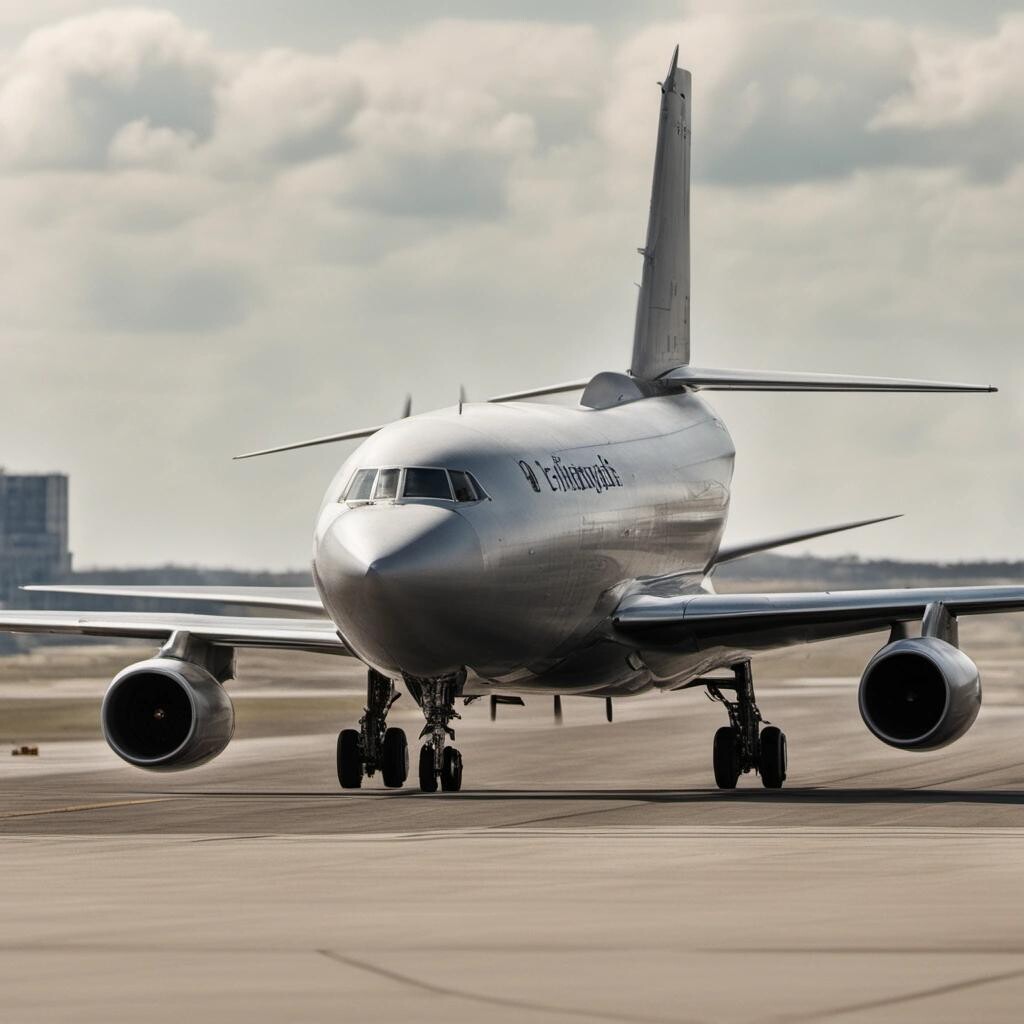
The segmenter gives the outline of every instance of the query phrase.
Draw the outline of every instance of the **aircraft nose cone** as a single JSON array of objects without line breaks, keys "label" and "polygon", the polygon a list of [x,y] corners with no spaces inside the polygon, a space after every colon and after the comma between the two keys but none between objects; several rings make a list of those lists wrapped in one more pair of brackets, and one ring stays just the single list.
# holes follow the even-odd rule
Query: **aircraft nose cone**
[{"label": "aircraft nose cone", "polygon": [[316,555],[316,567],[327,609],[346,640],[360,657],[379,668],[419,676],[434,676],[456,671],[465,663],[466,651],[458,637],[466,631],[465,597],[479,580],[484,564],[475,529],[457,511],[439,506],[409,505],[356,507],[340,515],[321,540]]}]

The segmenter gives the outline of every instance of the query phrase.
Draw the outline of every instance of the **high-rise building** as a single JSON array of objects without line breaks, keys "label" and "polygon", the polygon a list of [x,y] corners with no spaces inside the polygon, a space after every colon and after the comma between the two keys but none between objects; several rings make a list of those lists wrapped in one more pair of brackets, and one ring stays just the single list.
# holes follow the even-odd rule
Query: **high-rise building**
[{"label": "high-rise building", "polygon": [[71,572],[71,555],[68,544],[68,476],[60,474],[7,475],[0,468],[0,602],[9,602],[20,586],[27,583],[59,580]]}]

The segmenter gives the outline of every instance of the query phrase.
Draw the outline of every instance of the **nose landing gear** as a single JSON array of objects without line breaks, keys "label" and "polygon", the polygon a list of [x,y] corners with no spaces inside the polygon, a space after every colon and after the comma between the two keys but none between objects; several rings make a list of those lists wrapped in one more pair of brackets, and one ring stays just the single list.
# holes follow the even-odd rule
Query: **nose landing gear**
[{"label": "nose landing gear", "polygon": [[436,792],[439,786],[443,791],[452,792],[462,789],[463,760],[460,750],[446,744],[447,739],[455,740],[455,733],[449,723],[462,717],[454,710],[454,703],[460,689],[462,680],[458,678],[435,680],[406,680],[406,684],[423,711],[426,722],[419,738],[426,738],[419,755],[419,781],[422,792]]},{"label": "nose landing gear", "polygon": [[363,777],[372,777],[378,769],[387,788],[401,788],[408,776],[409,761],[407,740],[403,729],[386,726],[387,713],[400,696],[390,679],[370,668],[367,680],[367,702],[358,729],[345,729],[339,734],[337,744],[337,770],[339,782],[343,789],[360,788]]},{"label": "nose landing gear", "polygon": [[[787,770],[787,750],[785,734],[775,726],[768,725],[760,730],[760,724],[764,721],[755,699],[750,662],[746,661],[733,667],[735,683],[709,679],[697,681],[706,686],[709,696],[725,705],[731,724],[718,729],[714,737],[713,754],[714,777],[720,789],[734,789],[740,775],[753,770],[759,772],[764,787],[772,789],[781,788],[786,778]],[[735,690],[736,700],[731,700],[722,693],[722,688]]]}]

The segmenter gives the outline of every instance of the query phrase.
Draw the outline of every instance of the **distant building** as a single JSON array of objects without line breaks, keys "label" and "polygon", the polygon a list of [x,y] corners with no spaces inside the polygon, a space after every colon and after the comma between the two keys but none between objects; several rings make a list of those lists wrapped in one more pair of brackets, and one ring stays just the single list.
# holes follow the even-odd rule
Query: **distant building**
[{"label": "distant building", "polygon": [[68,476],[59,474],[9,475],[0,470],[0,602],[10,602],[20,586],[27,583],[59,580],[71,572],[71,555],[68,544]]}]

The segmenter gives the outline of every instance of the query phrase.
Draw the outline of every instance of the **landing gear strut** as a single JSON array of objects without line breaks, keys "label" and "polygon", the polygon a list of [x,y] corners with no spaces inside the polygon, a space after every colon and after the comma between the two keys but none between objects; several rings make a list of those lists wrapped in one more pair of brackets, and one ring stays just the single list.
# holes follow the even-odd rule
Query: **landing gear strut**
[{"label": "landing gear strut", "polygon": [[372,669],[368,669],[366,706],[358,729],[346,729],[339,733],[337,747],[337,767],[339,783],[344,788],[360,788],[363,777],[371,777],[380,769],[384,785],[390,788],[400,788],[407,780],[409,764],[407,739],[403,729],[386,727],[387,713],[401,695],[390,679]]},{"label": "landing gear strut", "polygon": [[[764,787],[774,789],[781,788],[786,778],[787,764],[787,751],[785,734],[775,726],[760,727],[764,721],[755,699],[750,661],[733,666],[734,682],[705,680],[709,697],[724,704],[731,724],[719,729],[715,734],[713,750],[713,764],[716,783],[720,789],[734,789],[740,775],[753,770],[759,772]],[[722,693],[723,688],[734,690],[736,697],[733,701]]]},{"label": "landing gear strut", "polygon": [[446,745],[448,739],[454,740],[455,734],[449,723],[462,717],[453,708],[463,681],[456,677],[437,680],[406,680],[407,685],[423,711],[426,723],[419,736],[427,740],[421,748],[419,758],[419,782],[422,792],[435,792],[439,786],[444,791],[453,792],[461,789],[463,769],[462,754],[455,747]]}]

